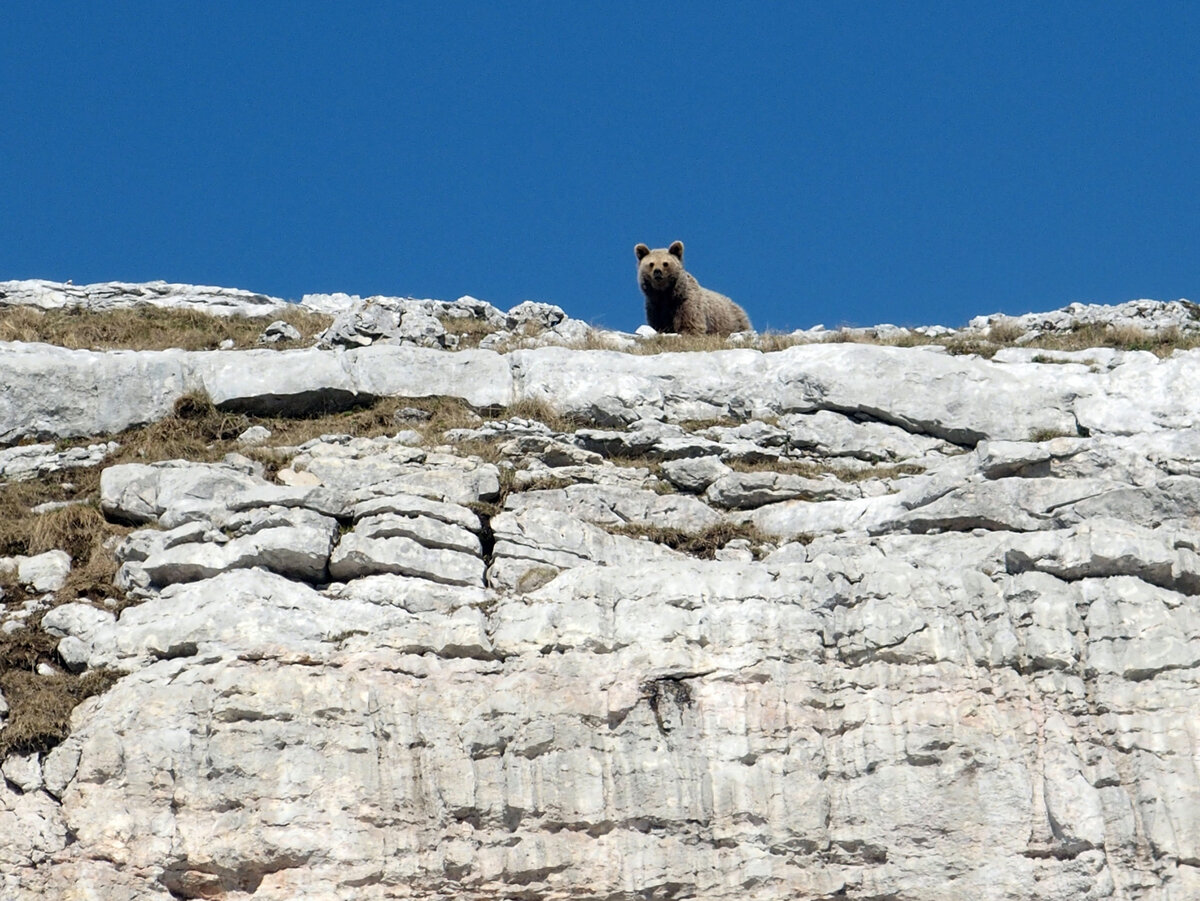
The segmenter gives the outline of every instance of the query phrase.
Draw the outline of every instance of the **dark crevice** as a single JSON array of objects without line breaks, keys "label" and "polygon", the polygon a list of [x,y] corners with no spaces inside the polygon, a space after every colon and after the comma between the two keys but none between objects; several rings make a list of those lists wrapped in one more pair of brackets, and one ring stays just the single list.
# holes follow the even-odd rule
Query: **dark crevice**
[{"label": "dark crevice", "polygon": [[954,444],[965,450],[974,450],[977,444],[988,437],[986,434],[971,429],[942,427],[930,422],[915,422],[906,418],[875,408],[852,407],[832,404],[820,404],[818,408],[841,414],[856,422],[874,422],[899,428],[913,436],[934,438]]},{"label": "dark crevice", "polygon": [[342,389],[328,388],[285,395],[277,394],[265,394],[229,399],[216,405],[218,410],[264,416],[311,417],[344,412],[352,409],[371,406],[380,399],[375,395]]}]

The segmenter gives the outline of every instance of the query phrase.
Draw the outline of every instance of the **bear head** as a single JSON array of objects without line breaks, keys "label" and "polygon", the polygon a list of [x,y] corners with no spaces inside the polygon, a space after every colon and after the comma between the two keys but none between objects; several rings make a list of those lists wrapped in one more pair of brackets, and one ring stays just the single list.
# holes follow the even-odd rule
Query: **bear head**
[{"label": "bear head", "polygon": [[635,254],[639,262],[638,268],[639,280],[643,290],[660,292],[671,290],[683,271],[683,254],[684,246],[681,241],[675,241],[666,249],[651,250],[645,243],[636,245]]}]

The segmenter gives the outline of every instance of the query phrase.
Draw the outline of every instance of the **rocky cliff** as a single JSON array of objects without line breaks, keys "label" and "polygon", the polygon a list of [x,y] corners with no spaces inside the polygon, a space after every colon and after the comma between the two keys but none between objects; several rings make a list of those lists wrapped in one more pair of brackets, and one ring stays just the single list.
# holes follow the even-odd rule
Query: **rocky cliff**
[{"label": "rocky cliff", "polygon": [[[0,342],[0,487],[53,484],[60,500],[22,522],[76,506],[91,508],[115,573],[109,590],[65,589],[83,562],[66,547],[3,559],[6,641],[51,650],[24,657],[21,692],[97,678],[60,736],[19,738],[30,701],[2,700],[1,876],[4,898],[453,899],[1192,899],[1200,897],[1200,439],[1200,350],[1182,349],[1196,321],[1190,305],[1149,303],[1061,311],[1012,326],[983,319],[964,331],[867,329],[834,343],[811,331],[784,343],[748,335],[717,351],[642,353],[651,338],[597,332],[537,303],[503,313],[469,297],[454,303],[321,296],[304,303],[332,319],[312,347],[217,350],[95,350]],[[0,283],[0,307],[89,310],[150,304],[273,317],[287,308],[270,297],[186,286],[71,286]],[[1103,347],[1063,351],[1033,338],[1099,328],[1138,330],[1158,352]],[[159,459],[146,430],[217,421],[190,459]],[[62,493],[93,478],[95,495]],[[301,421],[327,432],[294,437]]]}]

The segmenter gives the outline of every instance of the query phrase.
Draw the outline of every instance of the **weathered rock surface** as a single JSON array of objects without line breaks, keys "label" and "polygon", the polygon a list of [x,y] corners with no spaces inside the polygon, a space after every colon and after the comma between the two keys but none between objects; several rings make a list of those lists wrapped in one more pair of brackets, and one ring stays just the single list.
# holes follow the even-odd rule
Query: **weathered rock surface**
[{"label": "weathered rock surface", "polygon": [[26,306],[47,310],[79,310],[105,311],[146,306],[183,309],[215,315],[275,316],[290,306],[286,301],[239,289],[175,284],[163,282],[135,283],[112,282],[78,286],[41,280],[0,281],[0,308]]},{"label": "weathered rock surface", "polygon": [[[411,434],[377,438],[327,435],[294,449],[278,480],[246,458],[109,465],[100,476],[102,510],[135,528],[116,550],[131,604],[118,611],[78,601],[45,608],[40,620],[69,671],[114,667],[125,673],[109,690],[78,705],[60,746],[0,761],[0,896],[125,899],[222,898],[941,899],[1184,901],[1200,895],[1200,438],[1194,428],[1200,356],[1103,353],[1101,363],[1043,363],[1021,350],[989,360],[926,349],[845,344],[648,356],[544,347],[503,354],[400,347],[373,338],[358,349],[163,356],[128,403],[202,383],[233,408],[270,409],[321,392],[372,396],[445,393],[485,406],[540,400],[579,426],[562,432],[529,418],[490,419],[424,446]],[[0,394],[6,441],[85,421],[83,400],[44,404],[35,428]],[[76,388],[125,357],[51,352]],[[704,560],[646,537],[718,535]],[[532,305],[511,325],[561,328],[553,310]],[[43,602],[9,608],[6,631]],[[462,318],[496,315],[463,299]],[[313,300],[336,311],[352,299]],[[11,345],[0,356],[43,353]]]},{"label": "weathered rock surface", "polygon": [[1185,299],[1168,302],[1141,299],[1115,305],[1073,303],[1060,310],[1044,313],[1031,313],[1018,316],[995,315],[975,317],[969,324],[970,328],[985,329],[1000,322],[1028,333],[1064,333],[1087,326],[1097,326],[1113,328],[1136,328],[1154,332],[1169,329],[1176,329],[1184,331],[1200,329],[1200,306]]},{"label": "weathered rock surface", "polygon": [[34,444],[0,449],[0,478],[18,480],[43,476],[75,468],[96,466],[120,447],[112,441],[80,447],[74,447],[59,451],[51,444]]}]

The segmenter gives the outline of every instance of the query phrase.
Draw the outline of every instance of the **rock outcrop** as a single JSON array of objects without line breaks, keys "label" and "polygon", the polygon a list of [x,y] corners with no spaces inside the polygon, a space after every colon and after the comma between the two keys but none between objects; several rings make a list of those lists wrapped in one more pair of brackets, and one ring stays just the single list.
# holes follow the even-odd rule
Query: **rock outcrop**
[{"label": "rock outcrop", "polygon": [[[190,352],[71,351],[26,343],[0,346],[9,388],[0,401],[1,483],[101,467],[96,504],[129,531],[113,546],[121,604],[58,597],[32,556],[0,562],[13,588],[0,630],[16,635],[35,612],[67,672],[121,674],[111,687],[76,706],[61,744],[12,752],[0,768],[0,881],[4,898],[294,898],[1115,899],[1177,901],[1200,895],[1200,432],[1200,355],[1099,350],[1050,359],[1032,349],[1009,348],[989,359],[932,348],[837,344],[646,355],[546,346],[504,352],[384,345],[359,326],[366,304],[327,295],[312,306],[344,313],[333,349]],[[290,447],[266,442],[215,461],[121,459],[112,432],[165,417],[187,392],[202,392],[231,416],[311,415],[388,398],[454,397],[484,414],[472,426],[368,435],[328,433]],[[534,304],[502,318],[459,300],[461,316],[553,333],[572,321]],[[16,442],[69,437],[92,439],[86,450]],[[0,742],[16,715],[0,697]]]}]

